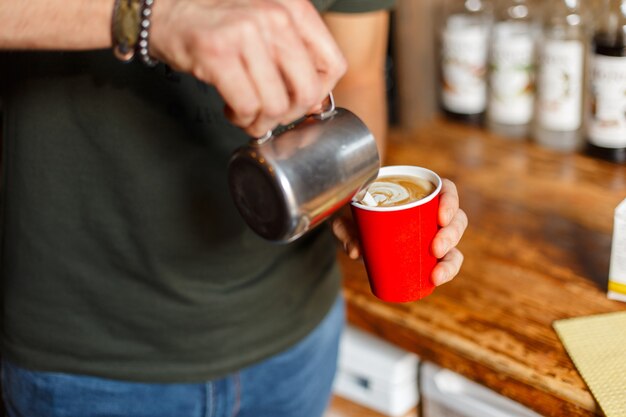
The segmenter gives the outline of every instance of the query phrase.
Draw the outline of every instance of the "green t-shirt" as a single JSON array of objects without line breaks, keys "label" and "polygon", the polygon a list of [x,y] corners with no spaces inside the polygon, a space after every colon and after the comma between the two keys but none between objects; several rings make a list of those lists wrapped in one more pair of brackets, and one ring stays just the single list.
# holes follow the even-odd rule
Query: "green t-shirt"
[{"label": "green t-shirt", "polygon": [[[223,103],[214,89],[186,75],[169,71],[163,64],[152,70],[138,63],[122,64],[108,50],[88,52],[5,53],[0,56],[0,78],[4,110],[4,158],[2,180],[2,244],[0,265],[2,277],[2,352],[7,358],[32,369],[97,375],[111,378],[150,381],[197,381],[218,377],[277,353],[301,339],[319,323],[337,296],[340,278],[334,261],[334,240],[325,226],[290,245],[271,244],[256,236],[241,220],[227,191],[226,168],[230,154],[249,138],[223,118]],[[319,1],[318,7],[341,11],[365,11],[388,6],[384,0]]]}]

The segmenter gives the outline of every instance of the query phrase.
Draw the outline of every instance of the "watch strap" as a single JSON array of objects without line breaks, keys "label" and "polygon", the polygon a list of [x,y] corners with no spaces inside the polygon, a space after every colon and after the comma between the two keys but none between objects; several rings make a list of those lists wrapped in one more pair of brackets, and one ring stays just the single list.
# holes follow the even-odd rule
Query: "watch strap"
[{"label": "watch strap", "polygon": [[112,17],[112,26],[111,30],[114,55],[122,61],[126,62],[130,61],[134,57],[139,39],[141,16],[141,8],[142,4],[141,0],[115,0],[114,10]]}]

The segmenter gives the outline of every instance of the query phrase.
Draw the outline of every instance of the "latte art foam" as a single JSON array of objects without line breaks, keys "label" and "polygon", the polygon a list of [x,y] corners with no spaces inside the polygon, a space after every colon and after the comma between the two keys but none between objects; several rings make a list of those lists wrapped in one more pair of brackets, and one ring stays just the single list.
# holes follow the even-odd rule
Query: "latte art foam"
[{"label": "latte art foam", "polygon": [[429,181],[417,177],[401,176],[383,177],[378,179],[368,187],[368,191],[379,207],[390,207],[408,204],[419,200],[431,194],[435,189],[435,185]]}]

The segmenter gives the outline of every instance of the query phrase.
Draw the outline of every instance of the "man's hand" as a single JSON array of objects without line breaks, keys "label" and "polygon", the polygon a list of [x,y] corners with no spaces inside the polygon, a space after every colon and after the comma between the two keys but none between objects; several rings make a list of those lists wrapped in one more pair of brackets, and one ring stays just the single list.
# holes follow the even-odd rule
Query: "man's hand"
[{"label": "man's hand", "polygon": [[193,74],[196,78],[215,86],[227,104],[227,115],[229,120],[253,136],[261,136],[280,123],[286,124],[315,109],[332,89],[346,70],[345,59],[316,10],[308,0],[157,0],[154,6],[150,38],[151,44],[150,54],[168,64],[175,69]]},{"label": "man's hand", "polygon": [[456,247],[465,231],[468,224],[468,220],[467,216],[463,210],[459,208],[459,199],[457,189],[454,183],[447,179],[443,179],[442,184],[438,221],[442,227],[438,232],[433,241],[431,249],[433,255],[440,260],[433,270],[432,276],[432,280],[435,285],[441,285],[453,279],[458,273],[463,261],[463,255]]},{"label": "man's hand", "polygon": [[[433,241],[431,249],[433,255],[440,260],[433,270],[431,278],[435,285],[441,285],[453,279],[459,272],[463,259],[463,255],[456,247],[468,225],[468,220],[464,211],[459,208],[459,200],[456,186],[450,180],[444,179],[442,185],[438,221],[441,227]],[[342,244],[345,251],[351,259],[358,259],[361,255],[361,248],[359,244],[356,228],[351,218],[347,216],[342,216],[334,219],[331,224],[333,232],[337,238]]]}]

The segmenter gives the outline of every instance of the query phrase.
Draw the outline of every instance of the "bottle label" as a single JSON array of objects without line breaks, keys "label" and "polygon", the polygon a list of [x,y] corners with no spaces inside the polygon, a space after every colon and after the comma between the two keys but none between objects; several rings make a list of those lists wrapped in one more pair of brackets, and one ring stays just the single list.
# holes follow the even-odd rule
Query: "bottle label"
[{"label": "bottle label", "polygon": [[486,72],[488,32],[488,27],[470,23],[462,24],[458,21],[465,16],[451,16],[442,37],[442,103],[445,108],[453,112],[464,114],[477,114],[485,111],[487,97]]},{"label": "bottle label", "polygon": [[626,148],[626,57],[614,57],[595,54],[593,62],[592,83],[592,107],[589,125],[589,141],[595,145],[606,148]]},{"label": "bottle label", "polygon": [[571,131],[578,130],[582,123],[582,112],[584,49],[583,44],[579,41],[567,41],[547,40],[543,46],[540,58],[538,101],[538,121],[540,126],[545,129],[559,131]]},{"label": "bottle label", "polygon": [[526,24],[505,22],[497,25],[494,31],[494,40],[492,48],[490,79],[489,116],[491,120],[501,123],[519,125],[527,124],[531,121],[533,113],[534,89],[534,41],[530,27]]}]

